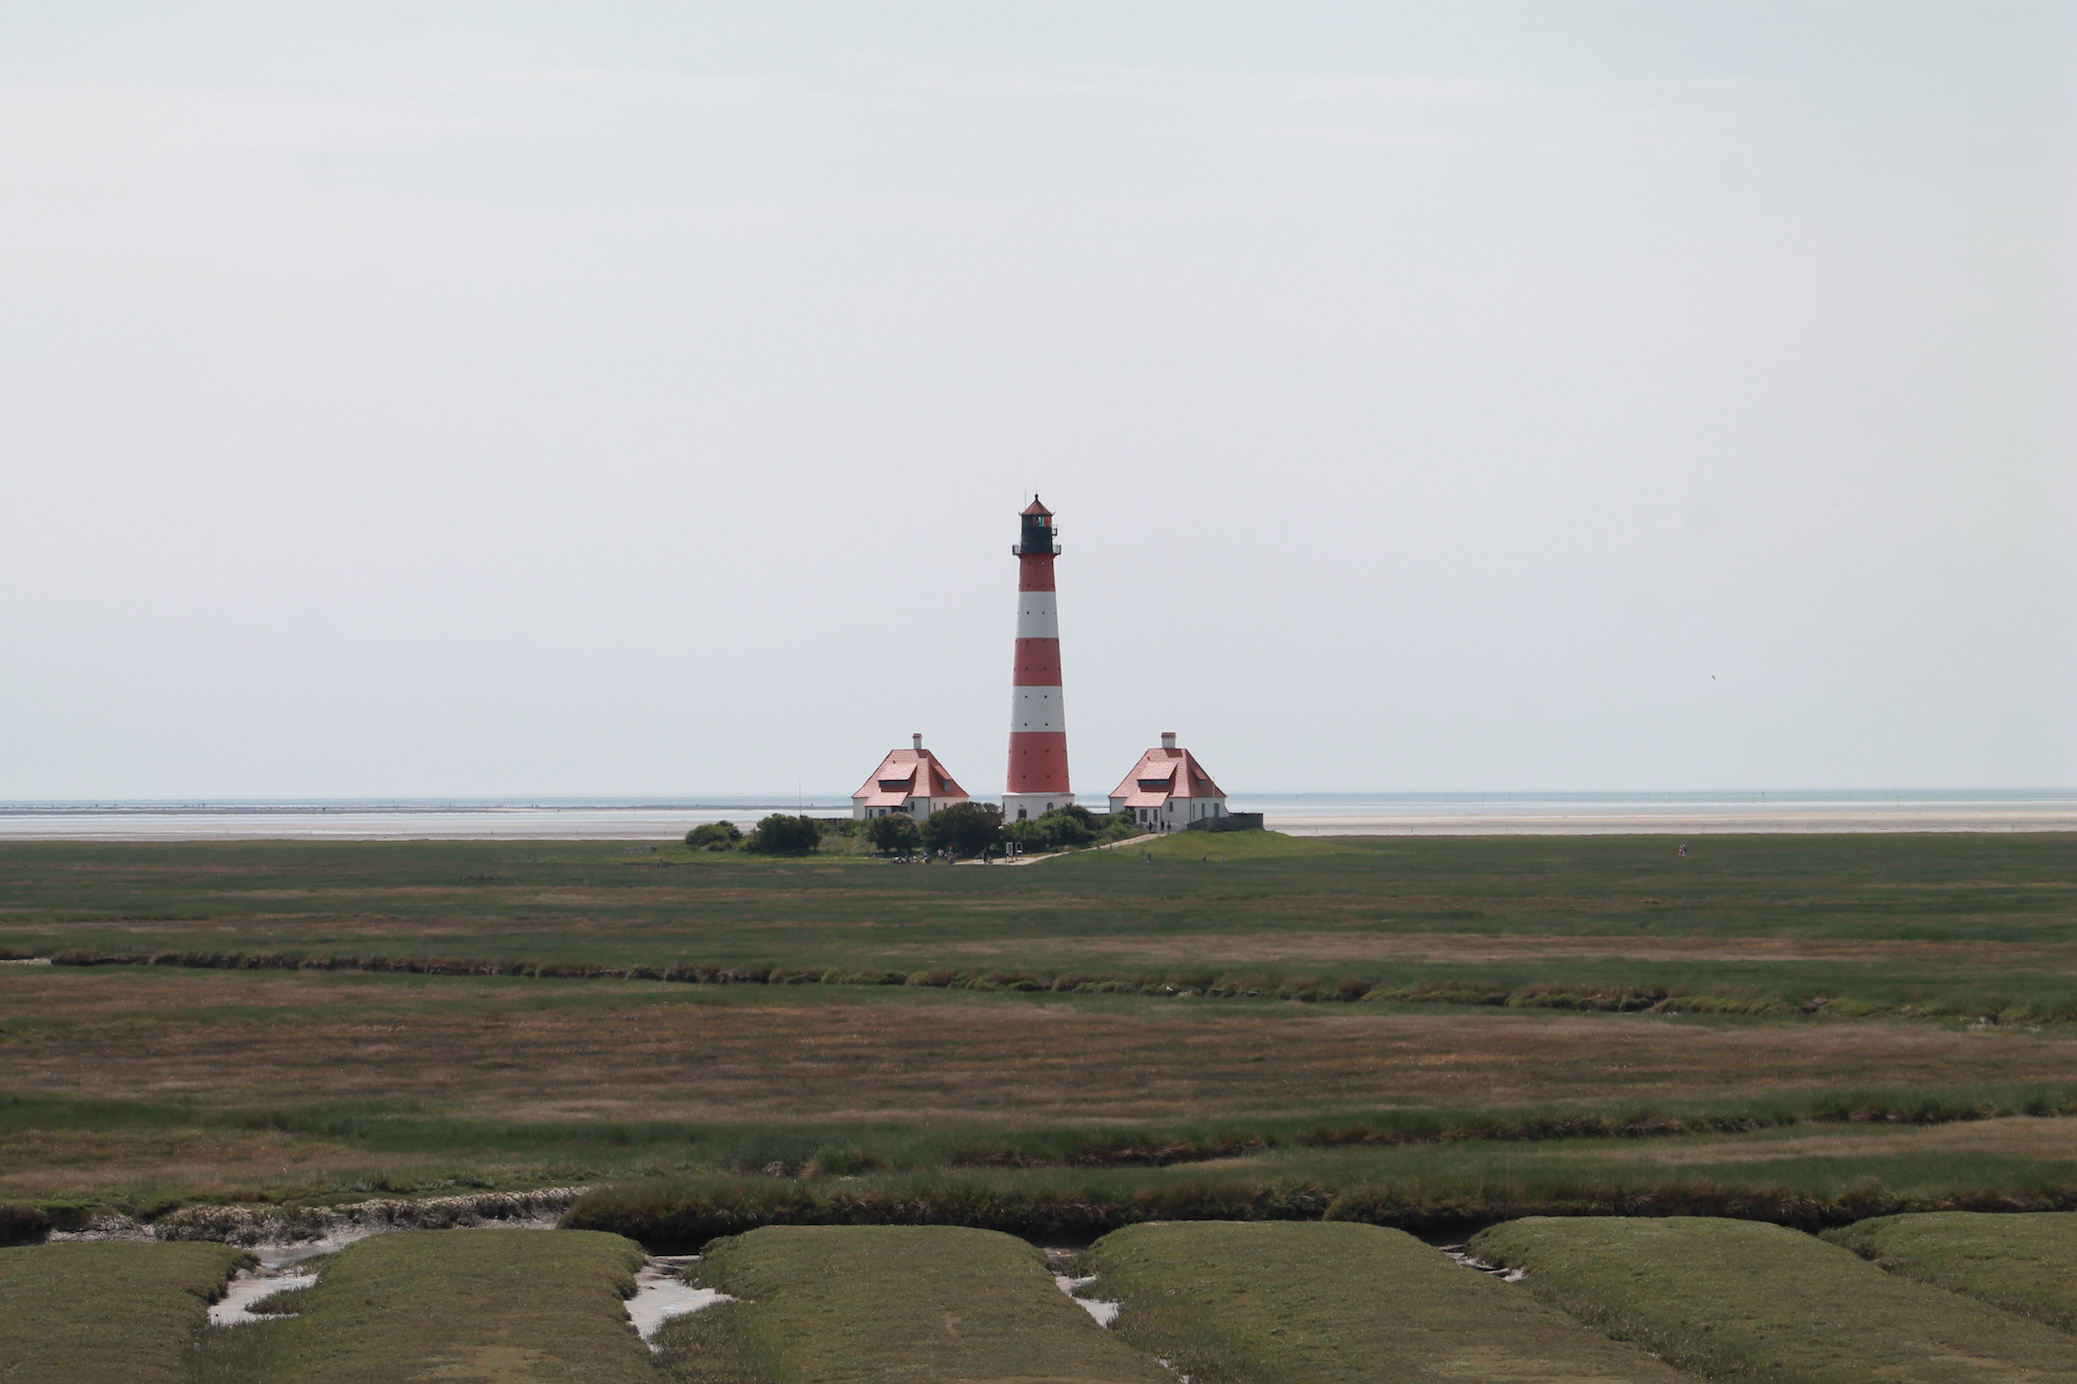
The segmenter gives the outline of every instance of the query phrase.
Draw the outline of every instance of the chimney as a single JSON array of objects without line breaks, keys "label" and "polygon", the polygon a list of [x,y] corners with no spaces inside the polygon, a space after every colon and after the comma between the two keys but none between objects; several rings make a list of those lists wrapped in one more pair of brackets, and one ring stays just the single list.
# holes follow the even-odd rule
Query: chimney
[{"label": "chimney", "polygon": [[923,735],[919,732],[912,735],[913,746],[916,753],[921,754],[923,750]]},{"label": "chimney", "polygon": [[1161,738],[1163,751],[1174,751],[1176,747],[1177,734],[1171,731],[1162,733]]}]

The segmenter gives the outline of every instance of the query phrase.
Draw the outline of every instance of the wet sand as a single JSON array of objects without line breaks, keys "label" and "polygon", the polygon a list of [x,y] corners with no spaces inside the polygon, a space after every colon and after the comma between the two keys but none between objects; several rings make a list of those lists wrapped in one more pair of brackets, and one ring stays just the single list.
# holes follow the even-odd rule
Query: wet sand
[{"label": "wet sand", "polygon": [[1783,809],[1728,812],[1560,813],[1399,813],[1352,816],[1266,816],[1268,829],[1301,836],[1651,835],[1695,836],[1746,834],[1978,833],[2077,832],[2077,807],[2034,808]]}]

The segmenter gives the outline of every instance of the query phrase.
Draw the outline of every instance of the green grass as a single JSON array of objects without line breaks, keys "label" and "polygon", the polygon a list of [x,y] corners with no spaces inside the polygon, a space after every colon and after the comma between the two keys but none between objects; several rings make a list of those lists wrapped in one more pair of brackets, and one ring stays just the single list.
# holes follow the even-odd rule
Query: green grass
[{"label": "green grass", "polygon": [[[2021,1023],[2077,1016],[2077,960],[1954,953],[1946,941],[2056,947],[2077,941],[2077,840],[2066,834],[1717,837],[1681,861],[1662,838],[1301,838],[1190,832],[1126,850],[1086,852],[1024,868],[905,867],[853,856],[784,860],[668,849],[631,855],[618,843],[479,842],[0,843],[0,954],[161,957],[219,964],[293,963],[573,974],[769,975],[775,967],[793,980],[950,974],[965,983],[1128,984],[1151,995],[1216,986],[1234,993],[1333,995],[1341,980],[1408,1001],[1584,1007],[1653,1005],[1785,1014],[1830,1005],[1830,1013],[1986,1017]],[[1551,939],[1884,941],[1889,949],[1856,955],[1730,954],[1642,961],[1605,957],[1378,956],[1379,939],[1526,937]]]},{"label": "green grass", "polygon": [[0,1380],[40,1384],[155,1384],[177,1380],[192,1340],[205,1325],[207,1304],[218,1297],[235,1268],[250,1259],[241,1252],[223,1245],[108,1243],[72,1243],[0,1249]]},{"label": "green grass", "polygon": [[1360,1384],[1470,1378],[1593,1381],[1676,1381],[1681,1377],[1640,1350],[1610,1341],[1535,1299],[1447,1260],[1440,1252],[1402,1232],[1345,1224],[1170,1224],[1140,1225],[1105,1236],[1083,1259],[1099,1279],[1084,1294],[1123,1302],[1116,1328],[1122,1338],[1156,1354],[1192,1378],[1245,1380],[1255,1384]]},{"label": "green grass", "polygon": [[700,1282],[744,1301],[704,1311],[658,1334],[679,1377],[761,1378],[789,1384],[927,1384],[931,1381],[1010,1384],[1172,1384],[1173,1377],[1099,1328],[1054,1286],[1043,1254],[1011,1237],[974,1230],[894,1227],[787,1227],[760,1230],[713,1245],[699,1266]]},{"label": "green grass", "polygon": [[1156,862],[1200,862],[1208,855],[1211,863],[1266,860],[1296,860],[1317,864],[1363,849],[1360,845],[1338,840],[1309,837],[1296,837],[1273,831],[1252,830],[1220,833],[1181,832],[1114,848],[1118,854],[1131,858],[1143,853],[1152,856]]},{"label": "green grass", "polygon": [[1890,1272],[1978,1298],[1995,1306],[2069,1330],[2077,1330],[2077,1213],[2000,1214],[1953,1212],[1879,1217],[1827,1232],[1824,1238],[1852,1250]]},{"label": "green grass", "polygon": [[1988,1384],[2077,1377],[2077,1340],[1961,1296],[1884,1273],[1845,1250],[1784,1227],[1701,1218],[1516,1221],[1484,1231],[1470,1242],[1470,1253],[1488,1262],[1527,1269],[1524,1287],[1620,1339],[1634,1340],[1673,1364],[1722,1381],[1803,1381],[1809,1384]]},{"label": "green grass", "polygon": [[566,1213],[564,1225],[622,1233],[659,1249],[694,1250],[712,1238],[768,1225],[963,1224],[1058,1243],[1089,1240],[1125,1226],[1163,1220],[1350,1221],[1432,1233],[1528,1215],[1617,1216],[1708,1215],[1770,1221],[1814,1230],[1877,1215],[1940,1209],[2077,1209],[2077,1149],[2049,1158],[2018,1149],[1925,1147],[1912,1126],[1855,1128],[1849,1151],[1828,1150],[1829,1132],[1789,1127],[1715,1136],[1686,1134],[1650,1139],[1471,1140],[1445,1143],[1269,1149],[1243,1157],[1151,1167],[947,1167],[773,1176],[701,1172],[620,1181],[584,1195]]},{"label": "green grass", "polygon": [[[512,1121],[437,1113],[402,1104],[348,1103],[315,1107],[210,1109],[175,1101],[109,1101],[50,1095],[0,1095],[0,1127],[130,1138],[177,1132],[274,1132],[355,1147],[370,1169],[331,1195],[470,1190],[472,1184],[441,1176],[442,1161],[532,1165],[545,1175],[603,1176],[666,1166],[675,1171],[780,1172],[788,1176],[974,1167],[1154,1167],[1240,1156],[1347,1164],[1327,1151],[1446,1145],[1510,1149],[1520,1145],[1596,1147],[1655,1149],[1680,1136],[1754,1134],[1828,1127],[1889,1129],[1929,1127],[2019,1116],[2077,1116],[2077,1085],[2016,1085],[1951,1088],[1789,1091],[1748,1098],[1486,1109],[1408,1108],[1322,1116],[1254,1116],[1237,1113],[1184,1122],[1148,1121],[1127,1127],[940,1121],[761,1122],[736,1124],[669,1120]],[[425,1168],[426,1186],[376,1169]]]},{"label": "green grass", "polygon": [[323,1264],[318,1285],[295,1294],[292,1319],[211,1330],[188,1376],[192,1384],[392,1384],[399,1380],[512,1381],[567,1381],[571,1384],[654,1384],[656,1372],[646,1348],[627,1325],[623,1301],[644,1258],[641,1249],[618,1237],[578,1232],[432,1231],[389,1234],[357,1242]]},{"label": "green grass", "polygon": [[[1546,1212],[1742,1214],[1816,1228],[1903,1209],[2077,1207],[2077,1147],[2058,1157],[1998,1149],[1998,1137],[2027,1134],[2027,1120],[1982,1129],[1983,1147],[1927,1148],[1924,1136],[2001,1111],[2068,1108],[2066,1095],[2020,1090],[1838,1093],[1652,1108],[1378,1112],[1364,1119],[1232,1119],[1122,1129],[883,1123],[717,1126],[589,1121],[514,1124],[387,1110],[237,1112],[221,1118],[175,1106],[114,1106],[60,1099],[0,1103],[0,1124],[90,1140],[109,1151],[158,1137],[282,1130],[356,1148],[363,1165],[325,1177],[197,1199],[190,1188],[146,1182],[87,1198],[49,1197],[44,1207],[75,1228],[96,1207],[158,1218],[228,1200],[272,1202],[290,1223],[307,1207],[379,1197],[425,1197],[610,1182],[574,1207],[569,1223],[681,1248],[766,1223],[851,1223],[904,1216],[1027,1233],[1091,1236],[1151,1217],[1218,1214],[1305,1218],[1331,1216],[1418,1229]],[[1854,1140],[1850,1153],[1823,1147],[1835,1134]]]},{"label": "green grass", "polygon": [[1540,1210],[1728,1211],[1820,1227],[1877,1211],[2077,1204],[2077,1147],[1744,1148],[1711,1162],[1691,1138],[2077,1112],[2066,1048],[2077,1013],[2077,835],[1713,837],[1681,861],[1664,838],[1300,838],[1190,832],[1124,850],[1084,852],[1027,867],[898,866],[850,855],[788,860],[582,842],[0,843],[0,955],[72,950],[164,961],[165,965],[1,968],[0,1105],[0,1194],[77,1219],[97,1206],[158,1215],[184,1201],[317,1202],[606,1182],[632,1182],[600,1224],[689,1226],[698,1237],[761,1224],[775,1199],[839,1221],[907,1188],[922,1211],[1008,1228],[1066,1214],[1090,1234],[1145,1218],[1139,1207],[1247,1206],[1416,1226]]}]

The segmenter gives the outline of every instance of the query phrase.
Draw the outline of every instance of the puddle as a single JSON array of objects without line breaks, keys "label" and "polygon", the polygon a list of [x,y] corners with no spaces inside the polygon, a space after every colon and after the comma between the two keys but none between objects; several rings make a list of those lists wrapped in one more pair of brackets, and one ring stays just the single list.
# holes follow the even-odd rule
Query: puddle
[{"label": "puddle", "polygon": [[1099,1326],[1108,1328],[1118,1315],[1121,1305],[1119,1301],[1085,1298],[1077,1295],[1077,1291],[1096,1281],[1096,1276],[1072,1277],[1064,1275],[1054,1275],[1054,1281],[1059,1289],[1073,1301],[1086,1310]]},{"label": "puddle", "polygon": [[278,1293],[314,1285],[318,1278],[316,1273],[285,1272],[263,1266],[259,1269],[242,1269],[231,1279],[223,1298],[208,1308],[208,1321],[212,1326],[227,1327],[271,1320],[282,1320],[295,1314],[264,1314],[251,1311],[253,1305]]},{"label": "puddle", "polygon": [[260,1263],[256,1269],[239,1269],[227,1286],[226,1295],[207,1310],[210,1325],[226,1327],[287,1318],[296,1314],[254,1313],[251,1306],[278,1293],[313,1285],[319,1280],[316,1272],[297,1272],[295,1266],[314,1258],[332,1254],[355,1242],[383,1232],[387,1227],[360,1226],[341,1229],[323,1239],[253,1246],[249,1250]]},{"label": "puddle", "polygon": [[1469,1256],[1465,1245],[1447,1245],[1437,1247],[1444,1255],[1460,1265],[1499,1278],[1502,1282],[1517,1283],[1527,1277],[1527,1270],[1520,1268],[1506,1269]]},{"label": "puddle", "polygon": [[698,1260],[698,1255],[685,1256],[651,1256],[636,1276],[636,1292],[626,1303],[627,1315],[642,1339],[654,1350],[661,1349],[651,1341],[656,1332],[669,1320],[723,1302],[736,1300],[716,1290],[694,1287],[684,1282],[681,1276],[682,1269]]}]

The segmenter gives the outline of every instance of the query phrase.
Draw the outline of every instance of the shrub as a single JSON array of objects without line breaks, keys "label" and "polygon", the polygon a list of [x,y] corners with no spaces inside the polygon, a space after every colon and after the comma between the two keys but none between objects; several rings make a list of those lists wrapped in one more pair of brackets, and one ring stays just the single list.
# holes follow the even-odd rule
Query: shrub
[{"label": "shrub", "polygon": [[1041,851],[1071,848],[1089,843],[1095,836],[1092,817],[1086,809],[1071,805],[1043,813],[1037,817],[1006,824],[1002,833],[1005,840],[1016,844],[1027,851]]},{"label": "shrub", "polygon": [[782,855],[802,855],[816,851],[822,834],[817,824],[807,817],[772,814],[761,820],[742,844],[742,849],[752,853]]},{"label": "shrub", "polygon": [[1099,827],[1096,839],[1098,845],[1132,838],[1145,834],[1146,828],[1138,822],[1131,809],[1121,809],[1098,819]]},{"label": "shrub", "polygon": [[1006,846],[1012,846],[1026,853],[1037,853],[1054,849],[1054,843],[1045,826],[1037,818],[1008,822],[1002,829],[1002,836]]},{"label": "shrub", "polygon": [[866,833],[875,849],[886,852],[907,853],[915,850],[922,842],[922,833],[913,818],[906,813],[897,812],[870,819],[865,824]]},{"label": "shrub", "polygon": [[721,821],[696,826],[687,833],[685,843],[690,849],[727,850],[735,848],[743,839],[743,833],[732,822]]},{"label": "shrub", "polygon": [[1037,817],[1008,824],[1003,829],[1004,839],[1031,851],[1071,849],[1118,840],[1141,834],[1143,830],[1135,821],[1130,811],[1099,815],[1079,805],[1070,804],[1041,814]]},{"label": "shrub", "polygon": [[968,801],[955,804],[930,815],[922,825],[923,845],[932,850],[948,850],[957,855],[977,855],[999,843],[1002,835],[1001,809],[995,805]]},{"label": "shrub", "polygon": [[53,1220],[49,1215],[33,1206],[10,1202],[0,1202],[0,1246],[40,1243],[53,1229]]}]

